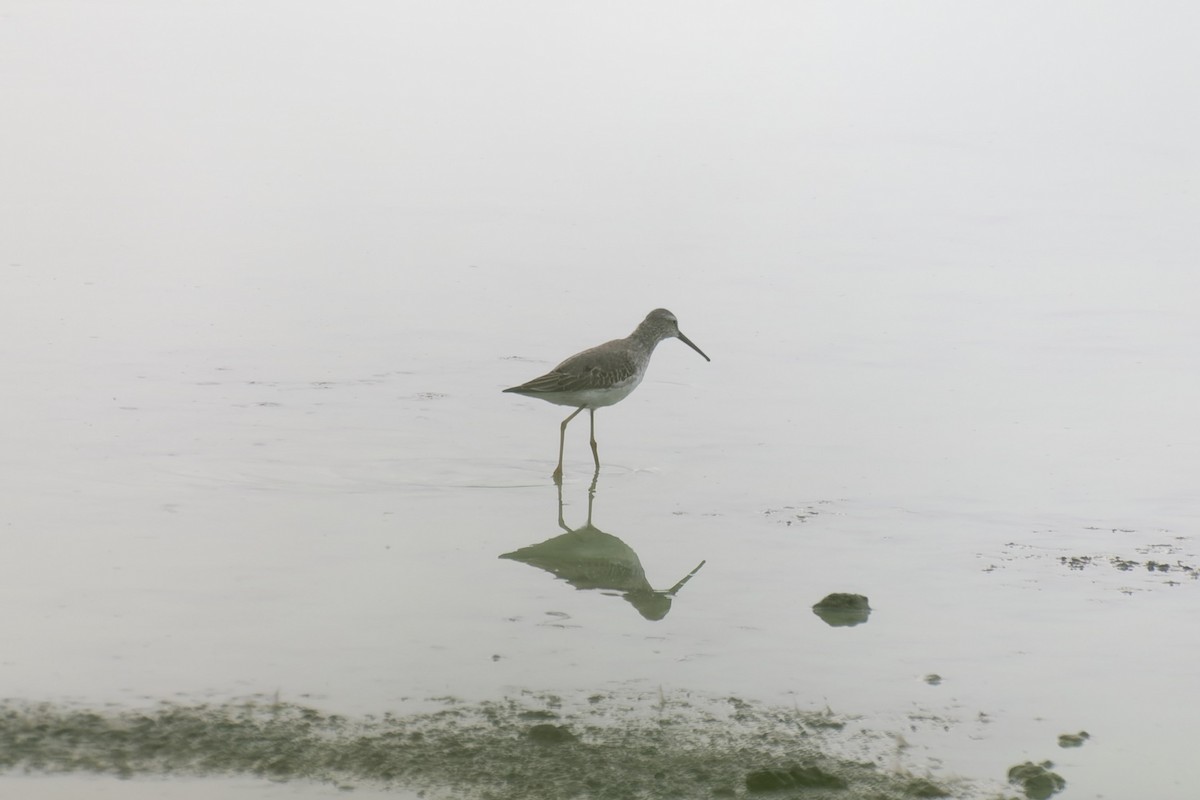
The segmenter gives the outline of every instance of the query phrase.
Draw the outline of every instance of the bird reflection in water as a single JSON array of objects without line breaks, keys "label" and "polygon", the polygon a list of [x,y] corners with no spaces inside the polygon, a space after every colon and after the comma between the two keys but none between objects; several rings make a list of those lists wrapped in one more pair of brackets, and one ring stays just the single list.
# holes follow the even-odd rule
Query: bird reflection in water
[{"label": "bird reflection in water", "polygon": [[566,533],[540,543],[503,554],[499,558],[519,561],[549,572],[580,590],[598,590],[617,593],[635,607],[644,618],[653,621],[662,620],[670,611],[674,597],[706,562],[702,561],[670,589],[655,590],[648,582],[637,554],[619,538],[598,529],[591,523],[598,469],[588,491],[588,512],[586,524],[573,530],[564,522],[562,484],[558,483],[558,524]]}]

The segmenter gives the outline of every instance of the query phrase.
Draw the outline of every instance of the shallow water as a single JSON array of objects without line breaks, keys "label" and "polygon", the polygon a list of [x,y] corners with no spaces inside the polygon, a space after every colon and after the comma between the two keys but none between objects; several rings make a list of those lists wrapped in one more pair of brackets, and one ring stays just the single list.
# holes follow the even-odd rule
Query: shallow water
[{"label": "shallow water", "polygon": [[[82,4],[13,4],[3,15],[0,81],[13,122],[0,131],[6,164],[3,307],[4,432],[1,591],[0,697],[113,711],[271,697],[354,719],[526,696],[619,697],[627,711],[741,701],[838,715],[847,737],[830,752],[941,779],[961,775],[991,793],[1015,764],[1052,760],[1069,797],[1183,797],[1200,776],[1192,756],[1197,658],[1198,349],[1195,171],[1196,111],[1173,100],[1198,65],[1179,21],[1119,6],[1007,4],[1004,18],[946,4],[934,23],[894,6],[688,10],[673,6],[503,12],[485,5],[407,6]],[[562,492],[550,481],[564,409],[502,393],[578,350],[626,333],[654,306],[669,306],[712,364],[676,341],[663,342],[639,391],[596,417],[602,468],[594,486],[585,420],[571,424]],[[74,797],[166,780],[34,776],[0,780],[25,796]],[[176,775],[181,798],[224,779],[226,797],[290,797],[266,779]],[[810,608],[833,591],[869,597],[867,623],[832,628]],[[325,797],[335,789],[299,778],[295,796]],[[442,789],[468,795],[480,785],[447,773]],[[567,535],[525,562],[503,556]],[[1059,735],[1083,732],[1082,746],[1059,747]]]}]

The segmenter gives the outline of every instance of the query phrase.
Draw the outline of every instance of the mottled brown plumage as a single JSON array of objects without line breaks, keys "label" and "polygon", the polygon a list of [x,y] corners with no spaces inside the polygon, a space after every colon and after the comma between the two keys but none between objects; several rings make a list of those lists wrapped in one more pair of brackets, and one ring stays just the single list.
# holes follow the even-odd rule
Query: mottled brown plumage
[{"label": "mottled brown plumage", "polygon": [[591,445],[597,471],[600,467],[594,433],[594,412],[596,408],[612,405],[627,397],[642,381],[651,356],[658,343],[666,338],[678,338],[708,360],[708,356],[679,331],[677,319],[669,310],[659,308],[651,312],[629,337],[610,341],[571,356],[549,372],[524,384],[503,390],[561,405],[576,407],[575,411],[564,420],[560,429],[560,448],[559,463],[552,477],[561,482],[562,464],[566,425],[583,409],[588,409],[591,419]]}]

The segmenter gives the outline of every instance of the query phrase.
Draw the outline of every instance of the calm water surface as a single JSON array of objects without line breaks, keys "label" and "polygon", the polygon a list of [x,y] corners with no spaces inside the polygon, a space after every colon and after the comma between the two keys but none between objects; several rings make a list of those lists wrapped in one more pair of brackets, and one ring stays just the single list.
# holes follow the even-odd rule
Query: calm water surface
[{"label": "calm water surface", "polygon": [[[548,693],[572,704],[600,694],[639,709],[738,700],[839,715],[842,754],[938,777],[962,775],[994,790],[1014,764],[1052,760],[1070,798],[1184,797],[1200,776],[1193,757],[1197,656],[1200,319],[1196,315],[1195,111],[1175,101],[1197,60],[1178,20],[1120,4],[1005,5],[1002,18],[956,5],[732,9],[522,7],[287,4],[133,4],[12,4],[0,21],[7,108],[3,202],[4,484],[0,696],[15,702],[114,710],[263,699],[361,719]],[[602,469],[593,489],[585,422],[569,428],[564,486],[550,482],[564,409],[501,393],[583,348],[625,335],[655,306],[669,307],[712,364],[676,341],[663,342],[639,391],[596,417]],[[24,796],[95,797],[103,790],[207,792],[214,777],[56,778],[14,775],[0,782]],[[867,595],[873,611],[864,625],[830,627],[810,607],[832,591]],[[332,797],[337,787],[235,778],[219,790],[229,797]],[[1059,747],[1060,734],[1090,733],[1081,747]]]}]

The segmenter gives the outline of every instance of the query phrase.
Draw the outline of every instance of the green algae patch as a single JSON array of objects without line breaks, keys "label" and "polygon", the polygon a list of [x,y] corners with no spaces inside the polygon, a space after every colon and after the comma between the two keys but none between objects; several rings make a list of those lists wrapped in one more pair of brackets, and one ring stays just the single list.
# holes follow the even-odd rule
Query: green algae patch
[{"label": "green algae patch", "polygon": [[1045,800],[1066,788],[1066,782],[1062,777],[1050,770],[1054,765],[1049,761],[1045,761],[1039,764],[1028,762],[1012,767],[1008,772],[1008,778],[1010,783],[1021,788],[1028,800]]},{"label": "green algae patch", "polygon": [[951,797],[952,793],[948,789],[933,782],[927,779],[921,778],[910,781],[905,788],[907,793],[914,798],[944,798]]},{"label": "green algae patch", "polygon": [[813,612],[829,625],[833,627],[852,627],[867,622],[871,611],[867,597],[859,594],[849,593],[831,593],[812,606]]},{"label": "green algae patch", "polygon": [[1080,747],[1090,738],[1090,734],[1085,731],[1081,731],[1074,734],[1067,733],[1058,735],[1058,744],[1060,748],[1073,748]]},{"label": "green algae patch", "polygon": [[849,788],[846,779],[816,766],[798,766],[785,769],[756,770],[746,776],[746,789],[752,793],[792,788],[819,788],[842,789]]},{"label": "green algae patch", "polygon": [[[832,737],[854,737],[831,723],[831,713],[761,706],[744,700],[688,697],[685,701],[593,695],[573,704],[551,696],[526,695],[519,698],[473,704],[454,701],[431,713],[350,718],[291,703],[265,702],[207,705],[164,704],[144,710],[82,708],[58,704],[0,703],[0,770],[52,773],[85,772],[122,777],[252,775],[275,781],[316,781],[351,789],[355,785],[393,786],[425,792],[429,798],[477,798],[481,800],[652,800],[656,798],[787,797],[898,800],[919,797],[979,797],[964,780],[935,783],[895,767],[895,752],[879,752],[873,760],[838,758]],[[859,754],[870,742],[854,741]]]}]

